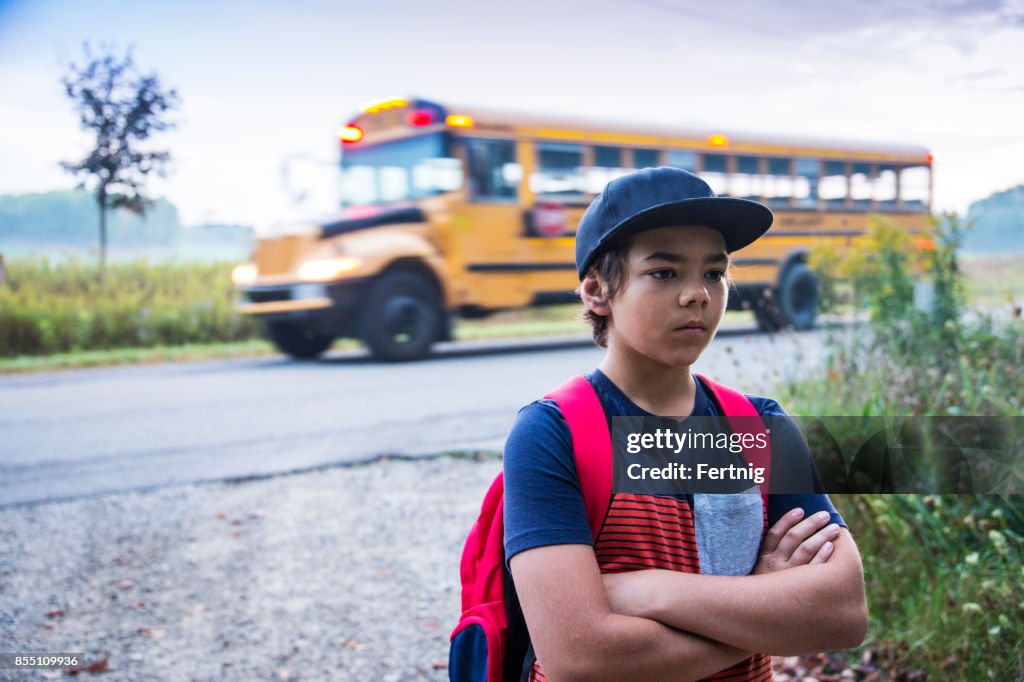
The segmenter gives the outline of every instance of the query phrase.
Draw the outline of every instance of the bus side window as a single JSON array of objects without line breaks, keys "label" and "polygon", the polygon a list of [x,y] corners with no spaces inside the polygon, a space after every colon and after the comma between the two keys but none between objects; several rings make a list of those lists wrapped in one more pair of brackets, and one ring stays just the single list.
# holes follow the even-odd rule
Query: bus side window
[{"label": "bus side window", "polygon": [[537,198],[544,198],[573,203],[585,203],[585,180],[582,161],[582,147],[576,144],[540,143],[536,145],[537,151],[537,168],[530,176],[530,188]]},{"label": "bus side window", "polygon": [[818,208],[818,185],[821,163],[819,159],[799,158],[796,161],[796,184],[795,188],[796,205],[805,208]]},{"label": "bus side window", "polygon": [[930,168],[926,166],[914,166],[901,169],[899,181],[900,200],[903,208],[911,210],[921,210],[929,206],[929,184]]},{"label": "bus side window", "polygon": [[736,172],[731,174],[729,182],[729,192],[730,196],[752,200],[759,201],[763,195],[765,182],[759,171],[760,158],[751,156],[736,156]]},{"label": "bus side window", "polygon": [[708,184],[717,195],[722,195],[726,194],[728,190],[727,183],[727,156],[719,154],[705,154],[703,158],[703,171],[699,174]]},{"label": "bus side window", "polygon": [[469,165],[470,189],[472,200],[477,201],[497,200],[502,201],[516,201],[518,194],[517,189],[522,170],[515,158],[515,142],[510,140],[493,140],[473,138],[465,140]]},{"label": "bus side window", "polygon": [[846,163],[839,161],[826,161],[824,165],[824,174],[819,183],[819,195],[828,208],[840,208],[844,206],[848,193],[848,181],[846,173]]},{"label": "bus side window", "polygon": [[851,185],[850,192],[853,206],[861,210],[866,210],[870,208],[874,193],[871,169],[871,164],[865,163],[853,163],[850,181]]},{"label": "bus side window", "polygon": [[[637,148],[633,150],[633,167],[637,169],[650,168],[658,167],[660,165],[659,160],[659,151],[654,149]],[[673,165],[670,160],[668,165]]]},{"label": "bus side window", "polygon": [[789,158],[774,157],[765,159],[766,163],[764,181],[763,185],[765,199],[768,205],[773,208],[788,208],[795,189],[791,169],[791,162]]},{"label": "bus side window", "polygon": [[896,208],[897,204],[898,181],[896,167],[889,165],[883,165],[878,167],[878,173],[875,184],[874,191],[874,197],[875,207],[879,209],[892,210]]},{"label": "bus side window", "polygon": [[593,150],[593,166],[585,170],[585,189],[587,194],[596,194],[602,191],[605,185],[612,180],[627,174],[629,170],[624,166],[622,149],[617,147],[595,146]]},{"label": "bus side window", "polygon": [[667,165],[671,167],[679,168],[693,173],[697,173],[697,157],[696,152],[688,150],[669,150],[667,153]]}]

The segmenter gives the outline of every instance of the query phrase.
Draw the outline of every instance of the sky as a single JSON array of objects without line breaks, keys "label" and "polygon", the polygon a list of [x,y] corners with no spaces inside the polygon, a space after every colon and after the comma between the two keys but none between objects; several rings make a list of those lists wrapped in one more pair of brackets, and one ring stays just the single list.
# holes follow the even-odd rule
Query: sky
[{"label": "sky", "polygon": [[83,157],[89,143],[59,82],[69,62],[82,62],[82,43],[132,49],[137,65],[180,92],[175,128],[159,139],[174,158],[169,177],[152,182],[150,192],[175,202],[186,224],[213,222],[254,224],[258,228],[329,211],[336,203],[337,129],[367,102],[394,95],[485,106],[659,124],[699,125],[719,130],[794,134],[928,146],[935,155],[935,209],[965,211],[971,202],[1024,182],[1024,0],[721,0],[714,4],[684,0],[522,0],[503,2],[380,0],[358,3],[347,0],[282,2],[252,1],[0,0],[0,194],[72,188],[77,181],[60,169],[59,162]]}]

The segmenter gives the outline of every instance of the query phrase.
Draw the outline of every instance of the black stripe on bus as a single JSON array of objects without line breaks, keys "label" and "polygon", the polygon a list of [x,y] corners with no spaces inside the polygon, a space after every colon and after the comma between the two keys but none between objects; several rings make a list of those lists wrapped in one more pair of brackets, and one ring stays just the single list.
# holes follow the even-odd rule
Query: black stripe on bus
[{"label": "black stripe on bus", "polygon": [[414,207],[409,207],[384,212],[363,218],[342,220],[322,225],[320,238],[325,239],[349,232],[378,227],[401,224],[426,222],[426,217],[421,209]]}]

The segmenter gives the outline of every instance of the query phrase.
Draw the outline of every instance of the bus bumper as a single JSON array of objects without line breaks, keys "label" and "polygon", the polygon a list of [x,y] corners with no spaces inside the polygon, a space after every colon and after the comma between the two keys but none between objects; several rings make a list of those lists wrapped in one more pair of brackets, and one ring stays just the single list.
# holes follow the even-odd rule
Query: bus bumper
[{"label": "bus bumper", "polygon": [[369,279],[354,279],[330,283],[299,283],[264,285],[249,285],[236,288],[239,296],[237,308],[240,313],[254,316],[264,321],[286,321],[306,327],[313,331],[337,337],[357,335],[357,323],[362,301],[369,283]]}]

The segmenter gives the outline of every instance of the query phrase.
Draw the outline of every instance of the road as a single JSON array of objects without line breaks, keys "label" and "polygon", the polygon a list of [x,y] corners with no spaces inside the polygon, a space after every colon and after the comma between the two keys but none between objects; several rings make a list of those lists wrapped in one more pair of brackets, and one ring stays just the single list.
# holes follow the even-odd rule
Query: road
[{"label": "road", "polygon": [[[63,371],[0,377],[0,507],[185,483],[267,476],[371,459],[385,455],[415,456],[449,451],[499,450],[518,409],[571,375],[596,367],[603,353],[585,338],[442,345],[434,357],[420,362],[390,365],[374,363],[358,352],[338,353],[314,363],[296,363],[281,357]],[[823,332],[765,335],[748,328],[723,329],[696,369],[752,393],[771,393],[781,379],[813,371],[822,353]]]}]

